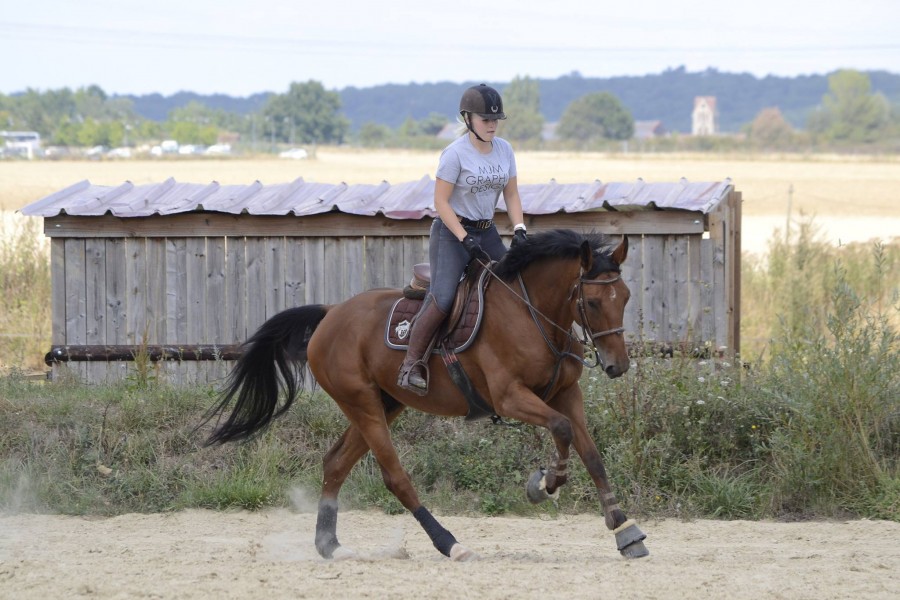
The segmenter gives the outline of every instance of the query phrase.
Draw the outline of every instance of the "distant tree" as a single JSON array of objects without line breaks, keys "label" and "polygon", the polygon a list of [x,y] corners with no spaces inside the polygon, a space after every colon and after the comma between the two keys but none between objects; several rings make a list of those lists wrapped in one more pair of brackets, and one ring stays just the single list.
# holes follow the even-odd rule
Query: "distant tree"
[{"label": "distant tree", "polygon": [[76,90],[73,96],[74,110],[70,115],[74,118],[79,119],[93,118],[94,119],[103,119],[106,115],[104,108],[107,99],[107,95],[98,85],[92,85],[88,87]]},{"label": "distant tree", "polygon": [[538,82],[528,77],[522,77],[516,76],[503,91],[504,111],[509,118],[501,122],[500,134],[509,140],[522,142],[527,141],[540,141],[544,123],[544,118],[541,113],[540,100],[540,91]]},{"label": "distant tree", "polygon": [[391,129],[385,125],[375,123],[371,121],[367,121],[360,129],[359,136],[360,144],[365,147],[384,147],[391,138],[392,134]]},{"label": "distant tree", "polygon": [[143,120],[138,122],[137,126],[134,129],[137,139],[150,140],[156,140],[161,139],[163,131],[162,124],[154,121],[147,120]]},{"label": "distant tree", "polygon": [[570,103],[561,116],[556,132],[561,139],[585,142],[602,139],[617,140],[628,140],[634,135],[634,120],[631,114],[615,96],[607,92],[589,93]]},{"label": "distant tree", "polygon": [[77,132],[76,141],[77,145],[88,147],[99,146],[115,147],[121,145],[124,135],[124,129],[123,124],[119,122],[103,121],[96,120],[92,118],[87,118],[80,125]]},{"label": "distant tree", "polygon": [[748,128],[747,133],[749,140],[758,145],[774,147],[790,143],[794,135],[794,131],[781,112],[777,107],[766,108],[759,112]]},{"label": "distant tree", "polygon": [[399,138],[406,139],[418,136],[422,134],[422,131],[419,123],[413,117],[407,117],[402,124],[398,127],[397,132]]},{"label": "distant tree", "polygon": [[449,121],[446,116],[440,113],[432,112],[429,115],[419,122],[420,129],[424,135],[435,136],[442,131]]},{"label": "distant tree", "polygon": [[209,145],[216,143],[221,129],[227,123],[233,120],[224,111],[217,109],[212,109],[197,101],[192,101],[184,106],[170,111],[167,120],[162,126],[168,137],[177,140],[180,144]]},{"label": "distant tree", "polygon": [[173,122],[184,121],[216,126],[217,128],[230,129],[235,129],[243,126],[245,119],[241,119],[236,115],[221,109],[214,109],[196,100],[193,100],[184,106],[171,110],[168,115],[168,121]]},{"label": "distant tree", "polygon": [[810,132],[828,141],[843,142],[871,142],[882,138],[890,122],[890,105],[882,94],[871,94],[871,82],[866,74],[852,70],[839,70],[828,77],[829,92],[822,97],[822,107],[811,115],[807,125]]},{"label": "distant tree", "polygon": [[338,114],[341,104],[339,93],[326,91],[321,83],[311,80],[305,83],[292,83],[287,93],[270,96],[263,110],[267,125],[266,134],[284,142],[317,143],[341,143],[349,128],[349,123],[346,118]]},{"label": "distant tree", "polygon": [[79,135],[82,125],[65,118],[55,129],[52,135],[48,140],[50,144],[60,146],[80,146]]},{"label": "distant tree", "polygon": [[24,93],[15,97],[11,112],[12,116],[8,128],[37,131],[43,138],[50,138],[61,114],[72,114],[71,91],[67,89],[42,93],[30,88]]},{"label": "distant tree", "polygon": [[215,125],[188,121],[176,121],[166,125],[166,129],[170,137],[176,140],[181,144],[204,145],[211,145],[216,143],[219,131]]},{"label": "distant tree", "polygon": [[168,120],[174,122],[180,121],[204,123],[213,121],[215,111],[209,108],[205,105],[195,100],[194,100],[183,106],[173,109],[168,114]]}]

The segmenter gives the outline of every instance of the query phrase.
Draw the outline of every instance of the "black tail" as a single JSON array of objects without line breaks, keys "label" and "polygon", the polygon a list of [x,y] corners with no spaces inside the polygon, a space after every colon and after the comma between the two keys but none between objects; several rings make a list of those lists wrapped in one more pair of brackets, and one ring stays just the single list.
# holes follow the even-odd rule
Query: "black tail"
[{"label": "black tail", "polygon": [[[273,420],[290,408],[304,382],[308,343],[313,332],[325,316],[328,308],[322,305],[309,305],[285,310],[266,321],[243,345],[244,351],[229,375],[223,398],[207,412],[200,426],[223,414],[234,399],[235,403],[231,413],[223,423],[217,421],[215,429],[207,440],[206,446],[249,438],[268,427]],[[278,404],[283,391],[283,401]]]}]

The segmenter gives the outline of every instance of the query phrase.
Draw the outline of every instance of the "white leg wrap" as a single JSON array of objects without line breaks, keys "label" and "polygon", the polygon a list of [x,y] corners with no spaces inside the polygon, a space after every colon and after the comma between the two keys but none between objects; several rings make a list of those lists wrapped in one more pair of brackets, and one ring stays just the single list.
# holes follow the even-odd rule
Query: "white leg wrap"
[{"label": "white leg wrap", "polygon": [[613,534],[617,534],[631,526],[636,524],[634,520],[628,519],[621,525],[612,531]]},{"label": "white leg wrap", "polygon": [[[548,493],[547,494],[548,497],[553,500],[558,500],[560,493],[560,488],[557,488],[552,494]],[[546,481],[546,477],[542,477],[539,486],[540,490],[544,491],[546,494],[546,489],[547,485]]]}]

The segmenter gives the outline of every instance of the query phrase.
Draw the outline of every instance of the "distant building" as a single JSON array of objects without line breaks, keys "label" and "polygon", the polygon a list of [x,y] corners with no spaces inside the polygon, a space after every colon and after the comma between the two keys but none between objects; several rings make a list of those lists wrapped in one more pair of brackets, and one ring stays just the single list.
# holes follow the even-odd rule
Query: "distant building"
[{"label": "distant building", "polygon": [[660,120],[653,120],[651,121],[634,121],[634,138],[640,140],[666,136],[668,133]]},{"label": "distant building", "polygon": [[558,122],[545,122],[542,127],[541,136],[542,141],[553,141],[557,139],[556,131],[558,126]]},{"label": "distant building", "polygon": [[694,106],[692,116],[692,135],[699,136],[717,135],[718,131],[718,114],[715,96],[697,96],[694,100]]},{"label": "distant building", "polygon": [[460,136],[460,123],[454,122],[449,122],[435,135],[438,139],[450,141],[455,139]]},{"label": "distant building", "polygon": [[31,159],[40,154],[41,143],[40,136],[37,132],[31,131],[0,131],[0,136],[4,143],[3,149],[5,154],[24,156]]}]

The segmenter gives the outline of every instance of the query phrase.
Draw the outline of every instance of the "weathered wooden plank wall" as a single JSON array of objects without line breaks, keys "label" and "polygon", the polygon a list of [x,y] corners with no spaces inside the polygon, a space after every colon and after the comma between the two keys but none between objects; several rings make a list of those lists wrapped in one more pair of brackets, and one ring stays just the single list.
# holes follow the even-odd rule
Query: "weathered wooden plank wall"
[{"label": "weathered wooden plank wall", "polygon": [[[264,321],[285,308],[316,303],[334,304],[372,287],[403,287],[409,280],[413,264],[427,261],[429,222],[403,222],[332,214],[293,220],[296,227],[285,227],[280,220],[239,219],[210,215],[190,227],[194,213],[166,218],[130,219],[127,226],[111,216],[94,217],[95,228],[88,228],[82,218],[61,216],[46,226],[51,242],[53,345],[193,344],[226,345],[243,342]],[[624,323],[631,341],[737,350],[739,342],[739,194],[734,193],[703,221],[696,213],[663,212],[635,215],[602,212],[529,217],[530,231],[561,227],[629,234],[629,256],[622,273],[633,294]],[[153,364],[153,375],[184,384],[222,381],[230,366],[227,362],[182,362]],[[91,383],[128,376],[139,366],[133,363],[71,363],[53,366],[54,377],[65,370]]]}]

